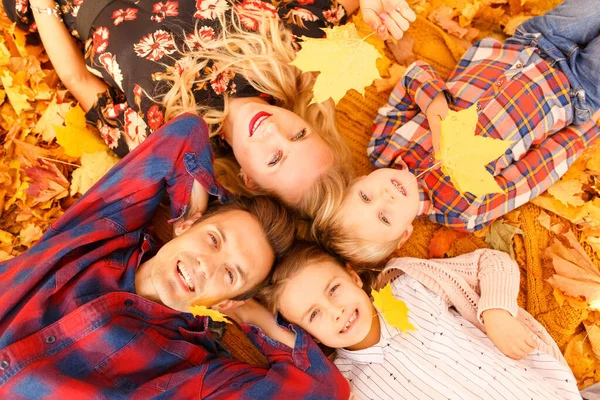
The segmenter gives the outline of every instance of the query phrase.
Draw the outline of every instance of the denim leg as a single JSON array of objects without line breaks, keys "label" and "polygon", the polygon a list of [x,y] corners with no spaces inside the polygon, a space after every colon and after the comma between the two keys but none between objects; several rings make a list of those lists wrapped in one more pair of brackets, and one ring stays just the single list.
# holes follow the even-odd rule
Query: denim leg
[{"label": "denim leg", "polygon": [[600,36],[597,36],[579,51],[576,52],[569,60],[571,70],[579,79],[583,89],[585,90],[586,101],[591,108],[592,113],[600,108]]},{"label": "denim leg", "polygon": [[542,16],[534,17],[524,22],[520,27],[522,32],[537,33],[541,33],[567,56],[572,52],[572,46],[584,46],[600,34],[600,0],[565,0],[565,1]]},{"label": "denim leg", "polygon": [[555,67],[559,67],[568,78],[572,91],[571,95],[574,109],[575,123],[580,124],[591,117],[592,113],[600,107],[600,43],[597,39],[600,35],[600,0],[566,0],[560,5],[541,16],[531,18],[518,27],[513,38],[508,38],[507,43],[536,47],[542,51],[542,56]]}]

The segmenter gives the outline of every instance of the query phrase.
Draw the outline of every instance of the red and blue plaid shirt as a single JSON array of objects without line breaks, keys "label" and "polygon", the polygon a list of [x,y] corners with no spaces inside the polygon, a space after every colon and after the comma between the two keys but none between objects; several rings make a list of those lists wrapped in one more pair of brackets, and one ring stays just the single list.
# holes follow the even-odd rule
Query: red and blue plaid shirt
[{"label": "red and blue plaid shirt", "polygon": [[292,327],[296,333],[296,344],[293,350],[265,336],[256,326],[243,325],[242,329],[266,356],[271,368],[254,366],[221,356],[203,319],[179,312],[135,294],[134,274],[141,261],[158,249],[147,228],[165,191],[170,195],[172,217],[179,217],[188,205],[194,177],[212,194],[226,201],[227,194],[215,180],[206,126],[201,118],[185,114],[158,130],[118,164],[60,218],[35,246],[20,256],[0,264],[0,280],[4,288],[0,293],[0,399],[110,399],[133,398],[287,399],[349,398],[349,386],[336,368],[305,333]]},{"label": "red and blue plaid shirt", "polygon": [[[434,221],[457,229],[471,231],[481,229],[494,220],[542,193],[562,176],[577,157],[600,132],[597,126],[590,121],[578,126],[570,125],[573,119],[573,110],[569,95],[570,87],[565,75],[542,59],[534,48],[503,44],[493,39],[484,39],[470,48],[445,83],[432,67],[423,62],[413,64],[396,86],[387,105],[381,108],[374,124],[372,138],[367,151],[375,167],[394,167],[404,161],[415,175],[423,174],[419,179],[421,202],[421,215],[427,215]],[[476,131],[478,135],[514,141],[506,153],[486,167],[505,192],[477,197],[470,193],[460,193],[439,167],[426,171],[435,164],[429,127],[425,112],[431,101],[441,92],[445,93],[450,109],[458,111],[477,103],[479,116]]]}]

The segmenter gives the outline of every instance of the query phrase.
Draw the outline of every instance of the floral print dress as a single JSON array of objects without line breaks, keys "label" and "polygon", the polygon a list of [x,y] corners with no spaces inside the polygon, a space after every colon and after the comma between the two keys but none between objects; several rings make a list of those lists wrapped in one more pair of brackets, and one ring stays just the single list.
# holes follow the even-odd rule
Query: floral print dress
[{"label": "floral print dress", "polygon": [[[262,11],[279,19],[297,36],[322,37],[323,33],[320,28],[333,26],[344,22],[346,15],[345,9],[334,0],[180,0],[176,1],[138,0],[117,0],[108,4],[100,13],[93,24],[89,39],[85,42],[85,59],[89,70],[100,77],[111,86],[107,91],[99,95],[95,104],[86,115],[89,122],[97,126],[104,140],[118,155],[123,156],[164,123],[164,109],[160,103],[161,98],[169,88],[169,83],[163,79],[167,70],[174,67],[181,71],[186,68],[186,60],[180,52],[200,45],[193,34],[196,25],[201,37],[206,41],[216,37],[220,28],[218,17],[236,10],[249,10]],[[244,97],[261,95],[242,77],[225,70],[211,80],[209,85],[194,88],[196,101],[217,108],[223,108],[223,94],[227,93],[233,96]],[[2,0],[6,13],[20,28],[30,31],[36,31],[35,23],[28,0]],[[79,38],[75,26],[78,12],[83,2],[92,0],[57,0],[63,12],[64,22],[75,38]],[[258,20],[248,17],[241,17],[241,22],[248,31],[258,30]],[[210,64],[204,73],[210,73],[215,66]]]}]

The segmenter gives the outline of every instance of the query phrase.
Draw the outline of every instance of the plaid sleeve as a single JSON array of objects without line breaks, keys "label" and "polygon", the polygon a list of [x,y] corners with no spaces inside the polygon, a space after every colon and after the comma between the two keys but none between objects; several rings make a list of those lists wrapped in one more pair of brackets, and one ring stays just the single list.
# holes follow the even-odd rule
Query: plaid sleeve
[{"label": "plaid sleeve", "polygon": [[258,327],[248,324],[242,324],[242,329],[267,358],[270,366],[266,368],[257,367],[249,368],[247,364],[232,360],[215,362],[208,365],[200,398],[213,399],[227,399],[231,398],[247,400],[262,399],[348,399],[350,395],[349,384],[340,372],[303,330],[293,325],[288,326],[297,334],[294,349],[288,347],[267,337]]},{"label": "plaid sleeve", "polygon": [[416,61],[406,72],[403,79],[407,94],[418,107],[421,111],[426,112],[429,105],[440,92],[449,92],[446,84],[432,66],[422,61]]},{"label": "plaid sleeve", "polygon": [[224,200],[228,195],[218,183],[212,165],[212,154],[206,125],[202,119],[190,114],[185,114],[174,119],[159,129],[118,163],[61,217],[52,225],[52,231],[63,232],[73,227],[104,219],[109,219],[126,231],[130,232],[139,228],[148,223],[154,214],[166,189],[171,201],[172,218],[176,218],[184,212],[189,200],[194,179],[198,180],[208,192]]},{"label": "plaid sleeve", "polygon": [[390,152],[391,148],[401,148],[398,143],[394,143],[394,133],[401,127],[410,121],[421,111],[425,110],[438,93],[443,92],[450,94],[447,86],[433,68],[425,62],[417,61],[410,66],[403,78],[399,80],[391,94],[387,104],[379,109],[378,114],[374,122],[372,136],[367,151],[371,163],[378,168],[390,167],[398,155]]},{"label": "plaid sleeve", "polygon": [[461,225],[470,231],[481,229],[496,219],[536,197],[544,192],[564,174],[577,158],[599,135],[600,130],[591,120],[579,126],[571,125],[556,133],[547,137],[544,141],[537,146],[532,148],[520,159],[501,171],[495,178],[505,193],[484,196],[481,201],[473,203],[467,212],[453,221],[447,221],[451,224]]}]

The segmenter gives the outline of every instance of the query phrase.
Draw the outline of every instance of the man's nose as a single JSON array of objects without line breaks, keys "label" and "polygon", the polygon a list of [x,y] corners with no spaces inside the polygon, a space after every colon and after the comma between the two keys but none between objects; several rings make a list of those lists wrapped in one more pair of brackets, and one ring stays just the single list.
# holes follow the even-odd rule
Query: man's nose
[{"label": "man's nose", "polygon": [[217,264],[214,260],[206,259],[202,260],[198,260],[200,268],[199,267],[200,273],[206,281],[210,279],[214,276],[218,269]]}]

